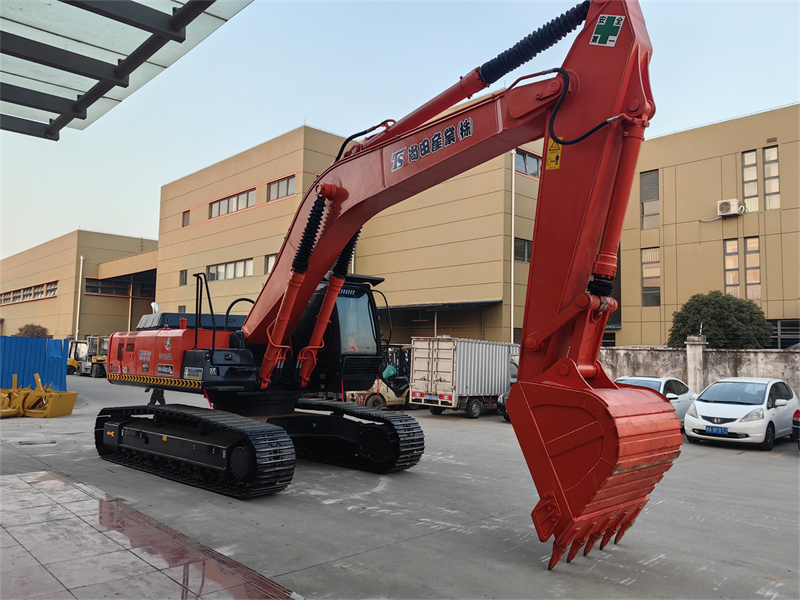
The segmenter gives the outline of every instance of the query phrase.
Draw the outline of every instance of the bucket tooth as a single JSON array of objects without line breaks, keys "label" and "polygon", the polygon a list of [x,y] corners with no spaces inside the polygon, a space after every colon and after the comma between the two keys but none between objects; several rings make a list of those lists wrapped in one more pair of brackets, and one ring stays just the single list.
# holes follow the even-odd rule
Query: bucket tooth
[{"label": "bucket tooth", "polygon": [[566,547],[559,545],[556,541],[553,544],[553,551],[548,566],[548,570],[552,570],[559,561],[563,555],[566,550]]},{"label": "bucket tooth", "polygon": [[613,528],[609,528],[604,534],[600,544],[600,548],[601,550],[605,548],[605,547],[614,535],[615,531]]},{"label": "bucket tooth", "polygon": [[617,544],[622,538],[629,528],[632,527],[636,519],[643,508],[644,503],[637,508],[629,518],[623,520],[617,532],[616,537],[614,543]]},{"label": "bucket tooth", "polygon": [[570,563],[577,554],[586,541],[584,540],[576,540],[572,545],[568,554],[567,558],[567,562]]},{"label": "bucket tooth", "polygon": [[631,525],[625,524],[621,526],[617,532],[615,537],[614,544],[618,544],[619,542],[622,538],[627,530],[630,526]]},{"label": "bucket tooth", "polygon": [[603,532],[599,532],[590,535],[588,540],[584,548],[584,552],[583,553],[585,557],[590,553],[594,546],[596,542],[601,536]]}]

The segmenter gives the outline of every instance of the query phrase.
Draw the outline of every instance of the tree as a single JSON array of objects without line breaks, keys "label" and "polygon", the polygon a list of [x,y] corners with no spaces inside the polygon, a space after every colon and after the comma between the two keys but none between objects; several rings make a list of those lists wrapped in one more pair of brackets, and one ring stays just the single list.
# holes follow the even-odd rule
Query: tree
[{"label": "tree", "polygon": [[769,345],[773,327],[766,319],[762,309],[753,302],[725,294],[720,291],[712,291],[707,294],[696,294],[685,303],[680,310],[673,313],[673,324],[668,342],[669,347],[684,347],[687,335],[705,335],[709,348],[746,349],[757,349]]},{"label": "tree", "polygon": [[20,327],[18,331],[15,335],[17,337],[48,338],[52,337],[46,327],[31,323]]}]

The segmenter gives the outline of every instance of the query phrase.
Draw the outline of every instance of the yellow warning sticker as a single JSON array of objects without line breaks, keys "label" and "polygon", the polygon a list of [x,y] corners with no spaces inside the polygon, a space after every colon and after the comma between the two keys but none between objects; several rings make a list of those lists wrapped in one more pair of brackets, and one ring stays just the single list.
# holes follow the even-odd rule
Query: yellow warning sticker
[{"label": "yellow warning sticker", "polygon": [[553,140],[549,140],[547,147],[547,157],[545,160],[544,167],[546,170],[557,169],[561,166],[561,144]]},{"label": "yellow warning sticker", "polygon": [[555,170],[560,168],[562,146],[551,139],[548,144],[545,168],[547,170]]}]

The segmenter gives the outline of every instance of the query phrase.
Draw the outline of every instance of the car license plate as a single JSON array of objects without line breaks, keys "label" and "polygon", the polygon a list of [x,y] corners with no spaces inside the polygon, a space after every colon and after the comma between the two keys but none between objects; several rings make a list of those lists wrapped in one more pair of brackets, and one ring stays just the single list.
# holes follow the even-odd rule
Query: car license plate
[{"label": "car license plate", "polygon": [[706,426],[706,433],[713,434],[724,435],[728,435],[728,428],[712,426]]},{"label": "car license plate", "polygon": [[436,395],[427,395],[426,398],[428,400],[438,400],[438,396]]}]

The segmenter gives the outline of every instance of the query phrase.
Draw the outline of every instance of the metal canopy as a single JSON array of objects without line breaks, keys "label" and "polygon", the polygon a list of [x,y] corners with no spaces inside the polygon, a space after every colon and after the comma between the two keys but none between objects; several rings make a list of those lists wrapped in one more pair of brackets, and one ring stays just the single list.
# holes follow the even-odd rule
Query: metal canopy
[{"label": "metal canopy", "polygon": [[62,128],[84,129],[176,61],[253,0],[183,0],[61,0],[1,0],[0,6],[0,129],[57,141]]}]

